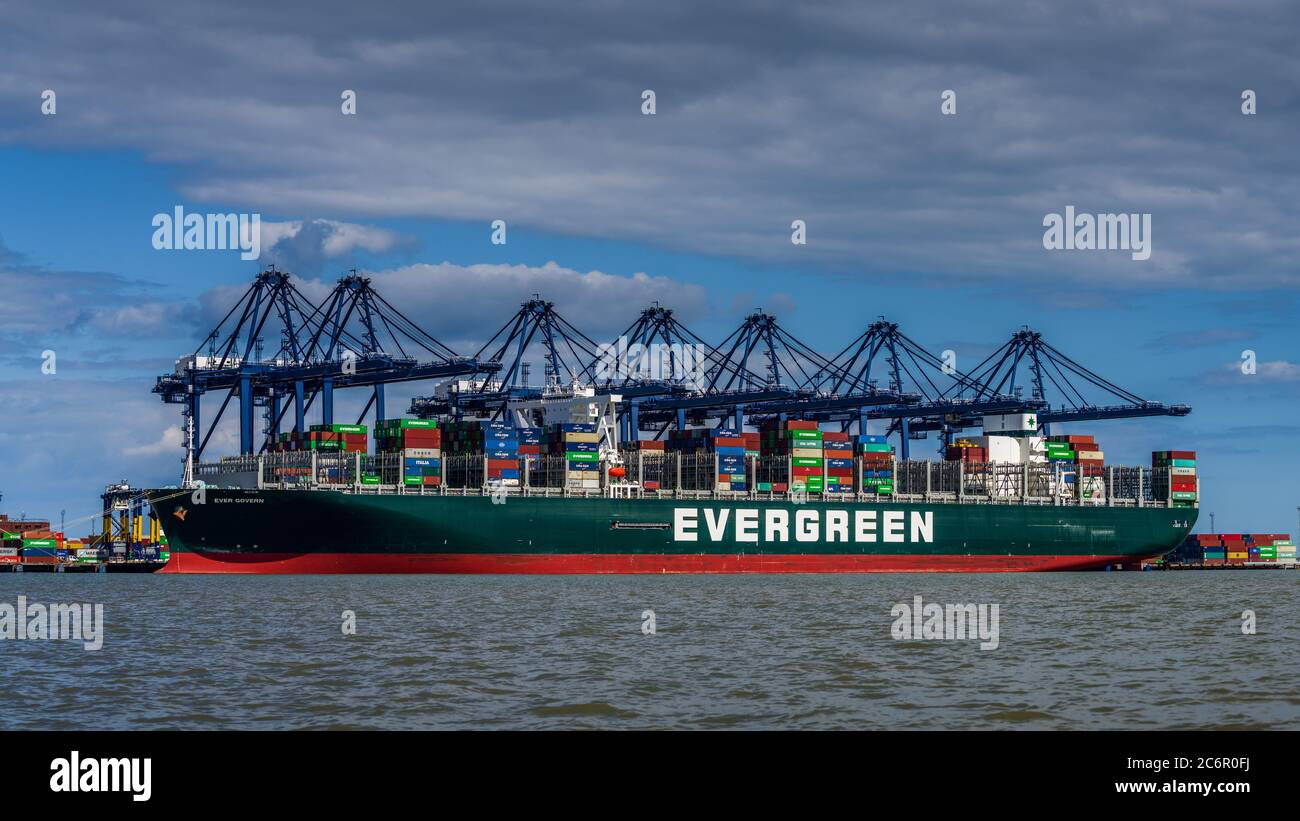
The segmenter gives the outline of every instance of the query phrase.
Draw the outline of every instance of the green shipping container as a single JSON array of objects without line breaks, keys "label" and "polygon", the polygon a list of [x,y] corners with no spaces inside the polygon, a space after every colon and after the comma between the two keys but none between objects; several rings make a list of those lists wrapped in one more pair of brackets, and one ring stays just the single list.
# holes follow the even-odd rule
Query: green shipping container
[{"label": "green shipping container", "polygon": [[351,434],[363,434],[367,433],[367,427],[363,425],[345,424],[333,424],[329,425],[314,425],[310,426],[310,431],[315,432],[327,432]]},{"label": "green shipping container", "polygon": [[23,539],[23,548],[57,548],[57,541],[54,539]]},{"label": "green shipping container", "polygon": [[380,476],[364,475],[361,478],[360,483],[364,485],[380,485]]},{"label": "green shipping container", "polygon": [[887,443],[862,443],[862,452],[877,452],[888,453],[892,451],[892,446]]},{"label": "green shipping container", "polygon": [[771,491],[772,487],[771,482],[759,482],[756,486],[756,490],[765,492]]},{"label": "green shipping container", "polygon": [[592,452],[566,452],[566,459],[572,461],[591,462],[595,462],[599,461],[599,454]]},{"label": "green shipping container", "polygon": [[413,428],[418,429],[436,429],[438,425],[437,420],[421,419],[404,419],[393,419],[383,420],[377,425],[377,429],[389,430]]},{"label": "green shipping container", "polygon": [[1168,466],[1175,467],[1196,467],[1196,460],[1182,459],[1173,459],[1168,461]]},{"label": "green shipping container", "polygon": [[1182,491],[1176,491],[1171,494],[1173,500],[1180,501],[1192,501],[1196,500],[1197,496],[1196,492]]},{"label": "green shipping container", "polygon": [[423,485],[423,477],[419,476],[404,476],[403,481],[405,485]]},{"label": "green shipping container", "polygon": [[790,439],[805,440],[813,440],[820,441],[824,438],[822,431],[804,430],[787,431]]},{"label": "green shipping container", "polygon": [[819,457],[792,457],[792,465],[799,467],[819,467],[823,466],[824,462],[823,458]]}]

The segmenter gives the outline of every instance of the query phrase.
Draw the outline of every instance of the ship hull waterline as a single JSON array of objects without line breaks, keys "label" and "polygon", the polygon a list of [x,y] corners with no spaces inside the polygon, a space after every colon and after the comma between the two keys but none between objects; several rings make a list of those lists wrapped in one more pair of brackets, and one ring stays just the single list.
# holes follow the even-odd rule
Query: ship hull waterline
[{"label": "ship hull waterline", "polygon": [[208,490],[196,497],[170,490],[149,493],[169,541],[171,558],[162,573],[307,574],[350,573],[414,574],[860,573],[865,572],[1018,572],[1091,570],[1118,564],[1131,565],[1169,552],[1195,524],[1196,510],[1187,508],[816,501],[800,504],[777,500],[509,497],[500,505],[481,495],[355,494],[318,490]]}]

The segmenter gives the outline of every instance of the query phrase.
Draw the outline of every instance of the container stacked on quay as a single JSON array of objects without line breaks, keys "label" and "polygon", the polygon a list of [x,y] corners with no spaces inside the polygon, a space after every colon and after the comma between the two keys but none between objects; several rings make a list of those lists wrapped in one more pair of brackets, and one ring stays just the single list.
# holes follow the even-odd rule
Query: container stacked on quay
[{"label": "container stacked on quay", "polygon": [[[985,435],[957,443],[942,461],[900,461],[882,435],[822,431],[814,420],[769,420],[754,432],[723,428],[674,431],[665,442],[619,442],[615,420],[555,422],[538,431],[492,421],[387,420],[379,424],[376,454],[318,448],[233,458],[196,467],[206,487],[202,495],[163,489],[148,493],[172,543],[168,572],[588,573],[979,571],[1078,570],[1139,563],[1175,548],[1196,523],[1197,500],[1183,497],[1185,452],[1157,452],[1150,467],[1110,466],[1092,436],[1040,436],[1032,413],[985,418]],[[574,402],[573,416],[586,416],[590,404]]]},{"label": "container stacked on quay", "polygon": [[1288,534],[1251,534],[1229,533],[1225,534],[1201,534],[1189,535],[1169,557],[1171,563],[1189,565],[1201,565],[1210,567],[1225,566],[1296,566],[1296,554],[1295,545]]},{"label": "container stacked on quay", "polygon": [[57,564],[73,556],[70,546],[65,542],[64,532],[51,531],[49,521],[23,520],[13,520],[0,513],[0,564],[12,565],[23,564]]},{"label": "container stacked on quay", "polygon": [[68,538],[63,531],[52,531],[47,520],[14,520],[0,513],[0,570],[29,569],[48,570],[69,568],[73,569],[110,562],[140,562],[167,561],[171,557],[166,536],[159,532],[135,533],[131,544],[98,546],[104,543],[101,536],[90,535],[83,538]]}]

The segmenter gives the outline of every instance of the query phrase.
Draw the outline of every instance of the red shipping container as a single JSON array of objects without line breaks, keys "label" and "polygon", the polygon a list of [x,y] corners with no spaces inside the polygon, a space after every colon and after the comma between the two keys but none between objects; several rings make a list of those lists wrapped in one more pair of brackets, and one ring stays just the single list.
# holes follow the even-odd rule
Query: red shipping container
[{"label": "red shipping container", "polygon": [[1057,436],[1051,437],[1050,441],[1063,442],[1071,444],[1094,444],[1095,442],[1093,435],[1068,435],[1066,436]]},{"label": "red shipping container", "polygon": [[426,477],[428,476],[422,478],[423,484],[426,486],[437,486],[441,484],[441,477]]},{"label": "red shipping container", "polygon": [[786,492],[788,488],[788,484],[783,482],[773,482],[772,485],[772,490],[775,492]]},{"label": "red shipping container", "polygon": [[655,480],[648,480],[643,483],[643,487],[648,490],[660,490],[660,482]]},{"label": "red shipping container", "polygon": [[715,447],[744,447],[745,443],[743,438],[737,437],[716,437],[711,440]]},{"label": "red shipping container", "polygon": [[431,430],[427,429],[408,429],[403,431],[399,439],[409,447],[420,447],[426,445],[437,447],[441,442],[442,434],[441,430],[435,429]]},{"label": "red shipping container", "polygon": [[853,474],[853,468],[828,468],[825,475],[843,478],[852,478]]},{"label": "red shipping container", "polygon": [[1171,487],[1174,492],[1195,492],[1197,487],[1196,483],[1194,482],[1175,482],[1171,483]]},{"label": "red shipping container", "polygon": [[824,457],[829,459],[832,458],[852,458],[853,454],[851,450],[827,449],[824,452]]},{"label": "red shipping container", "polygon": [[817,421],[793,420],[787,420],[784,424],[784,430],[817,430],[819,425]]},{"label": "red shipping container", "polygon": [[0,556],[0,564],[15,564],[19,563],[19,556]]},{"label": "red shipping container", "polygon": [[1168,451],[1166,454],[1169,459],[1177,459],[1196,460],[1196,451]]},{"label": "red shipping container", "polygon": [[793,466],[791,469],[793,476],[819,476],[823,475],[823,468],[816,466]]},{"label": "red shipping container", "polygon": [[519,469],[519,461],[516,459],[487,459],[487,467],[489,471],[507,469]]},{"label": "red shipping container", "polygon": [[519,445],[518,452],[523,455],[539,455],[541,451],[541,445]]},{"label": "red shipping container", "polygon": [[662,451],[666,450],[666,443],[661,440],[641,440],[637,442],[637,448],[641,450],[645,450]]},{"label": "red shipping container", "polygon": [[839,432],[827,432],[823,434],[823,442],[846,442],[850,441],[850,434]]}]

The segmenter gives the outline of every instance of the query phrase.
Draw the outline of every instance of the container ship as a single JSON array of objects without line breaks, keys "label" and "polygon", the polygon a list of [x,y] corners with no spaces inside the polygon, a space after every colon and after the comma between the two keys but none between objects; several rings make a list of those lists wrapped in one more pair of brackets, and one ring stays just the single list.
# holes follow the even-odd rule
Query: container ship
[{"label": "container ship", "polygon": [[522,428],[506,422],[391,419],[377,423],[372,454],[366,426],[325,424],[281,435],[269,451],[193,466],[183,486],[146,492],[171,547],[165,573],[689,573],[1074,571],[1136,564],[1178,547],[1195,524],[1198,508],[1195,452],[1156,451],[1149,467],[1109,465],[1092,435],[1043,436],[1031,413],[985,420],[985,435],[955,440],[936,461],[900,460],[884,436],[823,431],[815,420],[771,419],[754,432],[722,427],[674,430],[662,441],[635,440],[620,445],[611,425],[586,420]]}]

